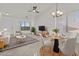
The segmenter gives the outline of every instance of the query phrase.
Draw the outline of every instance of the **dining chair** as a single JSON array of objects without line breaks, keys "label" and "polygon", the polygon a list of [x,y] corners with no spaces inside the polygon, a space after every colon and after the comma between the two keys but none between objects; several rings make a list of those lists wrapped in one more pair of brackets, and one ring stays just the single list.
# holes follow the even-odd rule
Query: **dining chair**
[{"label": "dining chair", "polygon": [[41,35],[43,34],[39,34],[41,39],[42,45],[45,46],[49,46],[53,43],[48,39],[50,38],[45,38]]},{"label": "dining chair", "polygon": [[49,40],[47,39],[49,38],[44,38],[40,32],[39,34],[39,38],[38,38],[40,42],[39,44],[40,44],[39,48],[35,48],[34,56],[40,56],[40,49],[43,47],[50,46],[51,45],[51,41]]},{"label": "dining chair", "polygon": [[[77,32],[69,31],[71,32],[67,32],[64,36],[65,39],[59,42],[63,42],[62,43],[62,44],[60,43],[60,45],[62,45],[64,44],[63,43],[67,41],[67,38],[74,38],[78,39],[78,33]],[[76,41],[77,41],[77,40],[76,39]]]},{"label": "dining chair", "polygon": [[69,38],[75,38],[78,34],[78,33],[71,31],[69,32],[65,35]]},{"label": "dining chair", "polygon": [[74,55],[75,51],[76,39],[77,38],[71,38],[67,39],[67,40],[61,48],[60,46],[60,50],[64,53],[65,56],[70,56]]}]

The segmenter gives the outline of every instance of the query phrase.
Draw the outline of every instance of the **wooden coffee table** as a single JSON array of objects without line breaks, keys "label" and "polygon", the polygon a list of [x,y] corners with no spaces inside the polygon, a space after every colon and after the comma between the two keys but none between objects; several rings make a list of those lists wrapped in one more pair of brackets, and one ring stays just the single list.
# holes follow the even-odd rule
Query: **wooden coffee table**
[{"label": "wooden coffee table", "polygon": [[54,52],[52,47],[50,46],[45,46],[41,47],[40,51],[40,55],[43,56],[63,56],[65,55],[61,52],[58,53]]}]

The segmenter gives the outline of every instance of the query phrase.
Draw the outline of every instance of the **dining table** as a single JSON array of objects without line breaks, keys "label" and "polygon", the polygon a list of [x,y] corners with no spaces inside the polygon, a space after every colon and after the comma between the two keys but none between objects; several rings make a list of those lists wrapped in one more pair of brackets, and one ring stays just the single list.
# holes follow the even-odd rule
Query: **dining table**
[{"label": "dining table", "polygon": [[52,34],[47,37],[52,41],[50,42],[54,42],[53,46],[51,47],[53,47],[53,51],[57,53],[59,53],[61,51],[59,47],[60,43],[59,45],[60,40],[62,45],[65,41],[66,37],[62,35],[58,34],[60,33],[54,33],[56,34]]}]

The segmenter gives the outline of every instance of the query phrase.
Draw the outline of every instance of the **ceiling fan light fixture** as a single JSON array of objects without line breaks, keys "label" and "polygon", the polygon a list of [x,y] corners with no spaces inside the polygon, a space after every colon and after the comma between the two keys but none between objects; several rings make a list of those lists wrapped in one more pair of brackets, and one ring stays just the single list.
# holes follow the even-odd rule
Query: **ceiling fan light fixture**
[{"label": "ceiling fan light fixture", "polygon": [[56,13],[52,12],[52,16],[55,16],[55,14]]},{"label": "ceiling fan light fixture", "polygon": [[60,15],[64,14],[62,13],[64,12],[60,12]]},{"label": "ceiling fan light fixture", "polygon": [[36,12],[36,10],[33,10],[33,12]]},{"label": "ceiling fan light fixture", "polygon": [[56,2],[56,11],[54,12],[52,12],[52,16],[54,17],[58,17],[63,15],[63,12],[59,10],[58,9],[58,4]]},{"label": "ceiling fan light fixture", "polygon": [[57,14],[60,14],[60,11],[57,11]]}]

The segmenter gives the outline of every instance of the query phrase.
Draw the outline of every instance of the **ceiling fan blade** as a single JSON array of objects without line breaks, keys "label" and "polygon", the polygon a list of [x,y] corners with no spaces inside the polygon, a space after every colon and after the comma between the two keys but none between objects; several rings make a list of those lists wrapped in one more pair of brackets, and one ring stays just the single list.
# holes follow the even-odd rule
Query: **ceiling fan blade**
[{"label": "ceiling fan blade", "polygon": [[36,10],[36,13],[38,13],[40,12]]},{"label": "ceiling fan blade", "polygon": [[39,9],[38,11],[37,6],[33,6],[33,9],[28,11],[29,12],[39,13]]},{"label": "ceiling fan blade", "polygon": [[33,10],[36,10],[37,8],[37,6],[33,6]]},{"label": "ceiling fan blade", "polygon": [[26,12],[33,12],[30,10],[28,11]]}]

